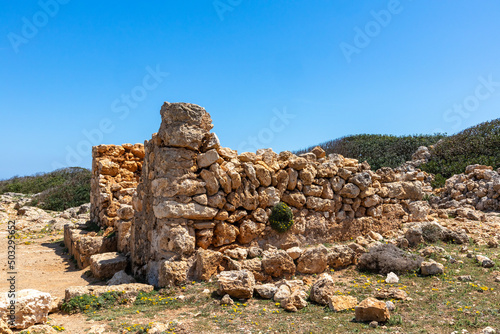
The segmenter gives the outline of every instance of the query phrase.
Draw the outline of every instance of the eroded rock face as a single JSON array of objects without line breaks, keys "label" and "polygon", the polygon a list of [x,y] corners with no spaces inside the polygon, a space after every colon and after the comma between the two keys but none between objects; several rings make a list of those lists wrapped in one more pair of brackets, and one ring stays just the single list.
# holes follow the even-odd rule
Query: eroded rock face
[{"label": "eroded rock face", "polygon": [[255,279],[252,273],[246,270],[239,271],[224,271],[219,274],[217,284],[218,288],[217,289],[218,294],[221,295],[227,294],[232,297],[236,298],[247,299],[252,297],[254,289],[255,283]]},{"label": "eroded rock face", "polygon": [[[48,318],[48,314],[51,309],[52,298],[50,294],[31,289],[17,291],[14,325],[9,326],[18,329],[25,329],[33,325],[46,322]],[[0,299],[0,318],[7,319],[7,315],[11,313],[8,308],[10,304],[10,301],[6,292]]]}]

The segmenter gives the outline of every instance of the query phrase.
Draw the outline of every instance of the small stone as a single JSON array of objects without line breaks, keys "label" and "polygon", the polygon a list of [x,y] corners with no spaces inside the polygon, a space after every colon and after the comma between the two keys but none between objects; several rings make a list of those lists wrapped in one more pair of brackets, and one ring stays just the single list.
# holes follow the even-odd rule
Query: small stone
[{"label": "small stone", "polygon": [[495,334],[497,333],[495,329],[489,326],[487,327],[486,327],[480,332],[483,334]]},{"label": "small stone", "polygon": [[472,281],[472,279],[471,275],[461,275],[463,276],[459,276],[458,279],[459,281],[470,282]]},{"label": "small stone", "polygon": [[345,310],[354,308],[358,303],[358,300],[354,297],[350,296],[334,295],[328,297],[328,303],[329,309],[335,312],[339,312]]},{"label": "small stone", "polygon": [[395,304],[391,301],[386,301],[386,306],[389,311],[394,311],[395,309]]},{"label": "small stone", "polygon": [[385,303],[376,299],[369,297],[361,302],[358,306],[355,307],[355,317],[356,321],[364,322],[369,321],[373,321],[384,322],[390,319],[390,314],[387,308]]},{"label": "small stone", "polygon": [[398,277],[395,273],[391,272],[389,273],[388,273],[386,278],[385,281],[386,283],[391,284],[395,284],[399,282],[399,278]]},{"label": "small stone", "polygon": [[442,274],[444,271],[444,265],[443,265],[432,260],[430,261],[425,261],[421,263],[421,271],[422,275],[426,276],[433,275]]},{"label": "small stone", "polygon": [[234,301],[232,299],[229,295],[230,294],[225,294],[221,300],[220,303],[221,305],[225,305],[230,306],[234,305]]},{"label": "small stone", "polygon": [[476,255],[476,260],[485,268],[489,268],[494,267],[495,263],[492,260],[485,256],[480,255]]},{"label": "small stone", "polygon": [[261,298],[266,299],[272,299],[277,291],[279,289],[273,284],[264,284],[260,285],[255,285],[254,290]]},{"label": "small stone", "polygon": [[371,321],[369,324],[370,327],[373,328],[377,328],[378,326],[378,322],[376,321]]}]

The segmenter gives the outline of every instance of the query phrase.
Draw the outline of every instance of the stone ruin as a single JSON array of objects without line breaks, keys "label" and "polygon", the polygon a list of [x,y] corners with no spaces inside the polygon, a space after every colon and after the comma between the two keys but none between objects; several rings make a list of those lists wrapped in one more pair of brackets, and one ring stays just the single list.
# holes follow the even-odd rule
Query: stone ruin
[{"label": "stone ruin", "polygon": [[125,144],[121,145],[100,145],[92,148],[92,167],[90,220],[104,231],[104,235],[100,236],[86,226],[73,227],[67,226],[64,233],[65,244],[70,255],[74,257],[79,267],[83,268],[90,265],[90,257],[95,254],[118,251],[125,253],[129,252],[129,243],[130,229],[134,212],[131,205],[132,198],[135,194],[142,170],[142,165],[145,154],[143,144]]},{"label": "stone ruin", "polygon": [[[168,263],[192,261],[197,248],[221,251],[241,246],[265,248],[271,246],[284,249],[296,246],[346,240],[373,231],[382,233],[398,226],[408,217],[407,207],[410,201],[422,200],[426,174],[422,172],[400,174],[389,168],[373,172],[368,164],[334,154],[327,157],[323,149],[317,148],[312,152],[297,156],[288,151],[277,154],[270,149],[261,149],[255,153],[245,152],[240,154],[232,149],[221,147],[216,135],[210,131],[213,127],[210,115],[202,108],[196,105],[183,103],[165,103],[161,109],[162,123],[159,130],[145,145],[146,154],[141,177],[133,203],[135,214],[130,242],[132,268],[135,274],[158,286],[160,270]],[[281,201],[287,203],[293,211],[295,223],[290,231],[280,234],[271,229],[268,219],[272,207]]]},{"label": "stone ruin", "polygon": [[[427,202],[422,200],[425,193],[431,194],[431,176],[410,165],[394,169],[385,167],[373,172],[367,163],[334,154],[327,155],[320,147],[299,156],[287,151],[278,154],[269,149],[240,153],[229,148],[221,147],[217,136],[210,131],[213,127],[210,115],[202,107],[192,104],[166,102],[161,109],[162,122],[159,130],[143,145],[101,145],[93,148],[92,220],[99,223],[106,231],[102,237],[76,229],[65,229],[65,239],[70,250],[79,249],[80,265],[87,265],[91,254],[119,251],[128,256],[130,268],[137,278],[157,286],[180,284],[189,278],[204,280],[221,270],[248,269],[259,280],[283,276],[297,271],[305,273],[322,272],[308,269],[303,256],[292,251],[299,246],[345,241],[362,235],[384,233],[401,227],[404,222],[425,220],[430,208]],[[295,223],[289,231],[280,234],[271,228],[268,220],[272,207],[281,201],[288,204],[292,210]],[[259,259],[263,250],[273,250],[287,258],[283,261],[268,261]],[[349,264],[334,259],[332,266]],[[274,269],[267,271],[265,262]],[[353,251],[336,249],[339,253]]]}]

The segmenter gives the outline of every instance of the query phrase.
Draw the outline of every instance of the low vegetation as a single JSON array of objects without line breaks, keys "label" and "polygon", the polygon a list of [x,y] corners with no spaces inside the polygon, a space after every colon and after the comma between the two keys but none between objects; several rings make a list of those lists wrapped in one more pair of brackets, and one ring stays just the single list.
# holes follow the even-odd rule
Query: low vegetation
[{"label": "low vegetation", "polygon": [[[346,157],[358,159],[360,161],[367,161],[374,171],[382,167],[389,167],[394,168],[411,159],[412,154],[417,150],[419,146],[429,146],[434,144],[446,136],[442,134],[426,135],[400,136],[361,134],[357,135],[347,136],[320,144],[319,145],[325,150],[327,154],[335,153],[340,154]],[[297,152],[299,154],[309,152],[313,147]]]},{"label": "low vegetation", "polygon": [[27,194],[39,194],[32,200],[31,204],[47,210],[62,211],[68,208],[78,206],[82,204],[90,202],[90,185],[91,173],[89,169],[75,167],[61,169],[48,173],[41,173],[30,176],[16,177],[6,180],[0,181],[0,194],[11,192]]},{"label": "low vegetation", "polygon": [[421,166],[421,169],[428,172],[436,175],[436,179],[434,183],[436,187],[444,185],[445,180],[453,175],[463,173],[467,165],[478,164],[491,166],[494,168],[500,168],[500,118],[491,121],[482,123],[464,130],[452,136],[443,138],[440,142],[431,149],[432,156],[428,163]]}]

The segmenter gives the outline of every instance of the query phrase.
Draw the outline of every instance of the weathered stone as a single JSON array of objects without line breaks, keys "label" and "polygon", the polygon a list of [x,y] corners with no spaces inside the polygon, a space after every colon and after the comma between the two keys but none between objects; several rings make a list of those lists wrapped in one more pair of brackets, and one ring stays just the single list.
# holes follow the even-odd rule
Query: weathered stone
[{"label": "weathered stone", "polygon": [[255,285],[254,290],[261,298],[266,299],[272,299],[277,291],[279,289],[273,284],[263,284],[261,285]]},{"label": "weathered stone", "polygon": [[250,220],[244,220],[240,225],[239,229],[238,240],[241,244],[245,244],[249,243],[256,238],[263,232],[265,228],[265,224],[259,223],[255,223],[254,221]]},{"label": "weathered stone", "polygon": [[196,230],[196,245],[204,249],[207,249],[212,243],[214,230],[212,229],[204,229],[200,230]]},{"label": "weathered stone", "polygon": [[428,261],[423,261],[421,264],[421,271],[422,275],[426,276],[433,275],[442,274],[444,271],[444,267],[443,265],[432,260]]},{"label": "weathered stone", "polygon": [[220,157],[216,150],[212,149],[208,151],[207,152],[198,154],[197,159],[197,163],[199,168],[204,168],[208,167],[218,161]]},{"label": "weathered stone", "polygon": [[349,179],[349,182],[354,184],[355,185],[362,191],[366,190],[372,183],[372,179],[370,173],[366,172],[361,172],[363,173],[357,173]]},{"label": "weathered stone", "polygon": [[306,198],[302,193],[298,192],[294,193],[285,193],[282,199],[284,203],[285,203],[293,207],[300,208],[302,208],[306,203]]},{"label": "weathered stone", "polygon": [[69,301],[68,300],[88,294],[98,297],[103,294],[111,291],[115,291],[118,289],[124,293],[122,297],[129,299],[134,298],[141,292],[149,293],[154,290],[154,286],[146,284],[134,283],[130,284],[122,284],[118,286],[102,286],[96,285],[78,286],[74,286],[66,288],[65,293],[65,300]]},{"label": "weathered stone", "polygon": [[158,287],[168,287],[176,285],[180,285],[185,284],[187,277],[187,272],[188,266],[187,262],[183,261],[171,261],[167,260],[161,262],[159,268]]},{"label": "weathered stone", "polygon": [[97,254],[90,256],[90,269],[92,273],[96,278],[103,279],[107,279],[112,278],[114,274],[120,271],[125,269],[127,265],[127,258],[119,253],[113,252],[108,252],[110,253]]},{"label": "weathered stone", "polygon": [[356,260],[356,252],[348,246],[344,245],[338,245],[340,246],[335,246],[330,249],[327,255],[327,262],[329,267],[334,269],[339,268],[345,267],[349,265],[354,264]]},{"label": "weathered stone", "polygon": [[194,277],[198,280],[208,281],[217,271],[219,266],[222,262],[223,258],[223,254],[217,251],[198,249],[196,253],[196,258],[195,270]]},{"label": "weathered stone", "polygon": [[[26,289],[18,291],[17,290],[15,302],[15,318],[13,324],[10,324],[10,327],[18,329],[25,329],[38,323],[45,323],[48,318],[48,314],[51,308],[52,296],[48,293],[38,291],[31,289]],[[0,319],[7,320],[8,316],[10,313],[10,300],[7,292],[0,297]]]},{"label": "weathered stone", "polygon": [[196,203],[192,203],[184,204],[173,201],[165,201],[153,206],[153,210],[156,218],[177,218],[198,219],[202,219],[209,220],[214,218],[218,211],[217,209],[205,206],[200,205]]},{"label": "weathered stone", "polygon": [[291,247],[286,250],[287,254],[294,260],[298,259],[302,254],[304,251],[299,247]]},{"label": "weathered stone", "polygon": [[312,286],[310,292],[310,297],[309,295],[310,300],[321,305],[327,305],[331,296],[333,296],[335,287],[334,282],[331,276],[327,274],[322,274],[316,282]]},{"label": "weathered stone", "polygon": [[384,299],[388,299],[405,300],[409,297],[408,296],[407,292],[401,289],[395,287],[392,287],[388,288],[383,288],[375,292],[375,298]]},{"label": "weathered stone", "polygon": [[136,283],[136,281],[133,277],[129,275],[123,270],[120,271],[115,273],[113,276],[107,283],[108,286],[125,284]]},{"label": "weathered stone", "polygon": [[232,297],[238,298],[247,299],[252,297],[255,284],[255,280],[253,274],[245,269],[240,271],[224,271],[219,274],[217,284],[218,286],[217,291],[219,295],[229,294]]},{"label": "weathered stone", "polygon": [[219,188],[219,183],[216,177],[215,178],[215,174],[208,170],[204,169],[200,173],[201,178],[203,179],[206,185],[207,194],[210,196],[215,194],[218,192]]},{"label": "weathered stone", "polygon": [[266,187],[271,185],[272,180],[271,177],[271,172],[263,166],[261,165],[255,165],[255,170],[256,176],[261,185]]},{"label": "weathered stone", "polygon": [[327,256],[328,250],[325,246],[321,245],[310,249],[306,249],[297,261],[297,271],[302,273],[309,274],[316,274],[324,272],[328,265],[327,262]]},{"label": "weathered stone", "polygon": [[424,221],[427,217],[428,214],[430,210],[430,206],[427,202],[423,201],[417,201],[410,203],[408,207],[410,211],[411,215],[410,217],[411,221]]},{"label": "weathered stone", "polygon": [[358,303],[358,301],[355,297],[351,296],[335,295],[328,297],[328,303],[329,309],[335,312],[338,312],[346,310],[355,308]]},{"label": "weathered stone", "polygon": [[359,304],[355,308],[355,315],[356,321],[365,322],[371,321],[384,322],[390,319],[390,314],[385,303],[376,299],[372,298],[368,298],[364,300]]},{"label": "weathered stone", "polygon": [[360,191],[359,187],[354,184],[350,183],[346,183],[348,184],[345,184],[341,191],[339,193],[342,197],[351,198],[355,198],[359,195]]},{"label": "weathered stone", "polygon": [[264,256],[262,260],[262,265],[265,273],[273,277],[281,277],[292,276],[295,272],[296,268],[292,258],[283,250],[277,250],[273,251],[264,251]]},{"label": "weathered stone", "polygon": [[236,239],[239,234],[239,229],[235,226],[228,223],[222,222],[217,222],[214,233],[214,246],[218,247],[224,245],[233,243]]},{"label": "weathered stone", "polygon": [[288,298],[291,294],[291,290],[289,286],[285,284],[283,284],[279,286],[273,297],[273,299],[275,302],[282,303],[280,302]]},{"label": "weathered stone", "polygon": [[281,301],[281,307],[287,311],[292,312],[296,312],[301,309],[307,306],[307,295],[304,291],[300,290],[295,290],[297,291],[293,291],[289,297]]},{"label": "weathered stone", "polygon": [[311,197],[307,197],[306,207],[309,209],[317,211],[322,211],[333,212],[335,208],[335,202],[331,200],[315,197],[309,196]]},{"label": "weathered stone", "polygon": [[234,305],[234,301],[233,300],[229,294],[226,294],[221,298],[220,305],[226,306],[230,306]]}]

